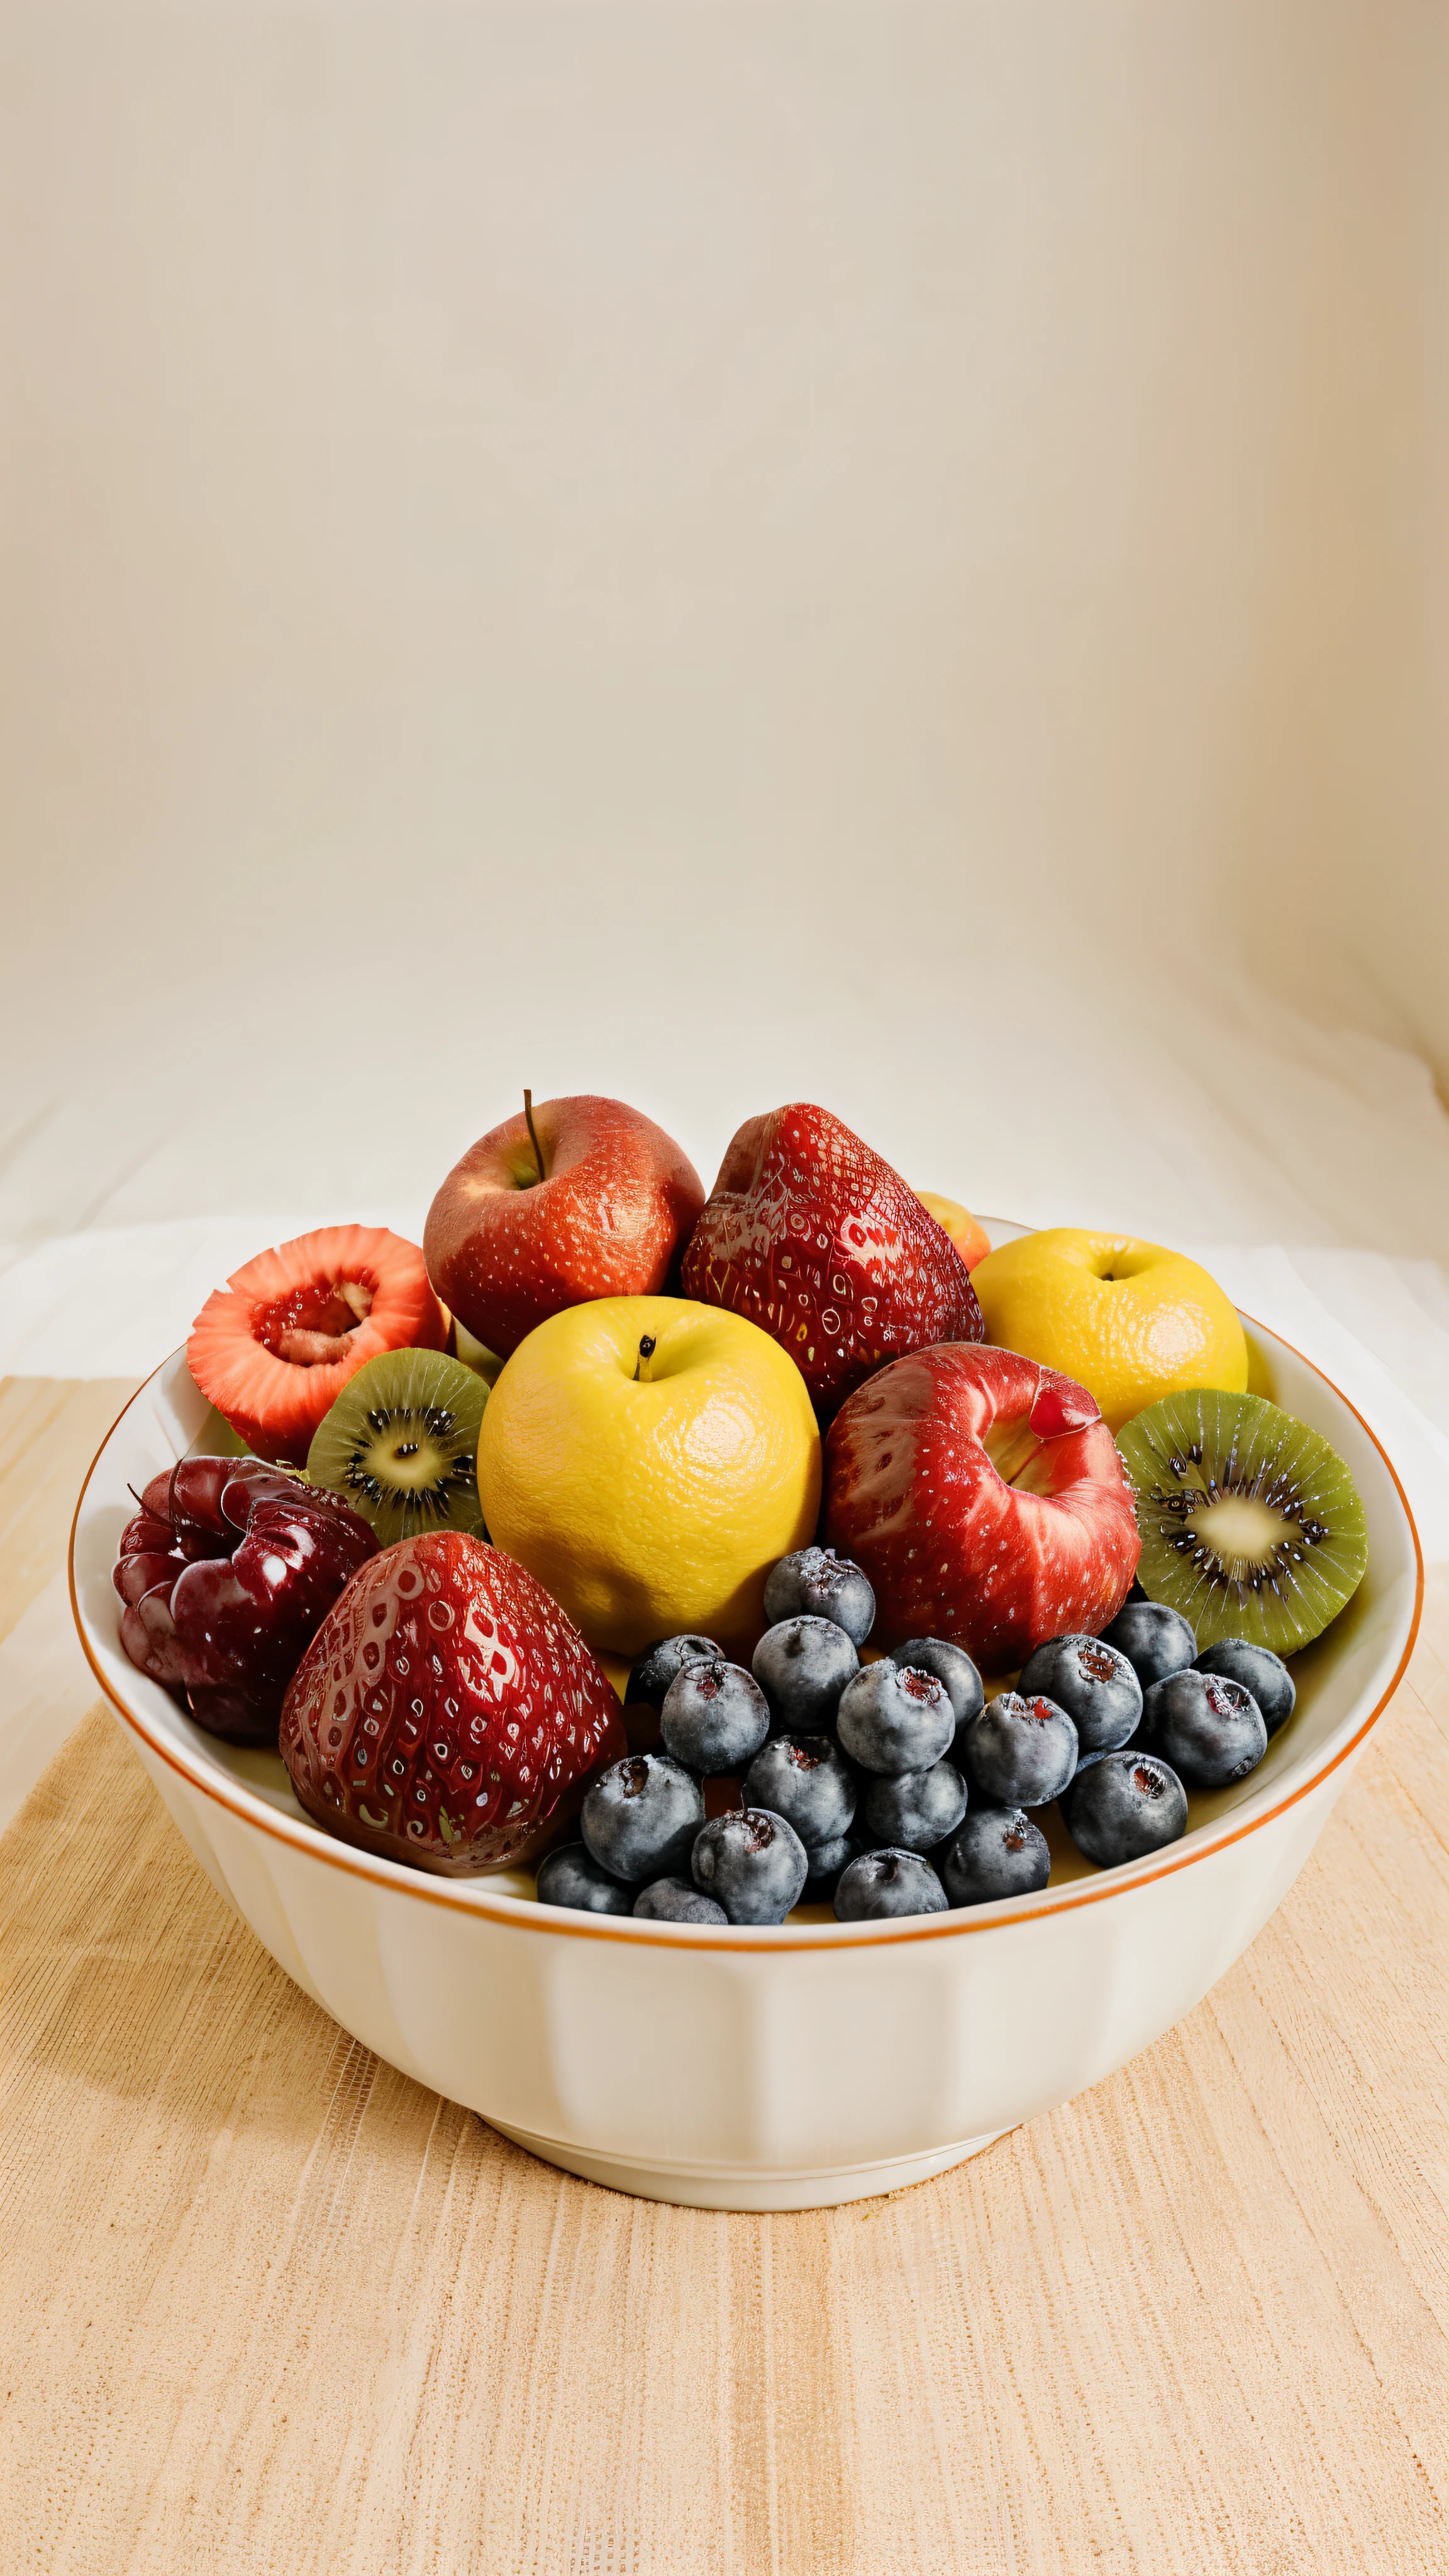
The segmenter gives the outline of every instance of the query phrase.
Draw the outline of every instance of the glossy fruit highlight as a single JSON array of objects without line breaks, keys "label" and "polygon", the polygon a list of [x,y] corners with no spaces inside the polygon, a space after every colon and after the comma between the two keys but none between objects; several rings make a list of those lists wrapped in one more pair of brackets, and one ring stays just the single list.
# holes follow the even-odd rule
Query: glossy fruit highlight
[{"label": "glossy fruit highlight", "polygon": [[897,1172],[840,1121],[812,1103],[795,1103],[748,1121],[733,1138],[684,1258],[684,1284],[688,1295],[747,1317],[791,1353],[822,1419],[827,1421],[851,1389],[896,1355],[943,1339],[978,1340],[985,1334],[965,1263],[943,1230]]},{"label": "glossy fruit highlight", "polygon": [[520,1564],[479,1539],[449,1530],[402,1541],[365,1565],[319,1629],[285,1697],[279,1745],[300,1803],[314,1820],[344,1840],[426,1870],[456,1876],[500,1869],[532,1859],[578,1813],[590,1775],[626,1750],[619,1703],[603,1669],[558,1605]]},{"label": "glossy fruit highlight", "polygon": [[495,1126],[469,1150],[437,1191],[428,1215],[424,1243],[429,1274],[467,1331],[494,1354],[510,1355],[537,1325],[568,1307],[592,1300],[655,1295],[666,1288],[704,1202],[703,1184],[682,1149],[651,1120],[618,1100],[586,1094],[544,1102]]},{"label": "glossy fruit highlight", "polygon": [[188,1457],[148,1482],[139,1511],[123,1532],[112,1581],[124,1604],[120,1639],[134,1665],[165,1686],[186,1689],[191,1714],[212,1733],[235,1743],[275,1743],[283,1695],[313,1635],[356,1570],[377,1551],[373,1532],[346,1504],[329,1494],[314,1494],[296,1479],[254,1458]]},{"label": "glossy fruit highlight", "polygon": [[958,1643],[988,1673],[1017,1669],[1036,1645],[1067,1631],[1098,1631],[1122,1605],[1136,1566],[1141,1543],[1123,1465],[1091,1395],[1060,1375],[1007,1351],[946,1343],[895,1362],[856,1391],[830,1426],[826,1455],[826,1528],[831,1542],[861,1563],[876,1593],[876,1638],[887,1645],[920,1634]]}]

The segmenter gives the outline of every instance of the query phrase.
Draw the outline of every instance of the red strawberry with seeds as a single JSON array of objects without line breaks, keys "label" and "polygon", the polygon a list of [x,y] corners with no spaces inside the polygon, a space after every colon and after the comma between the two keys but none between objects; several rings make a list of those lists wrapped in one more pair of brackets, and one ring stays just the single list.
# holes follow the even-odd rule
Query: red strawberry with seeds
[{"label": "red strawberry with seeds", "polygon": [[628,1751],[618,1700],[604,1669],[552,1596],[515,1559],[470,1535],[444,1530],[394,1544],[361,1570],[318,1631],[287,1692],[279,1741],[300,1804],[319,1823],[346,1841],[440,1874],[466,1875],[518,1865],[541,1852],[580,1806],[590,1774]]},{"label": "red strawberry with seeds", "polygon": [[822,1420],[874,1370],[900,1355],[939,1341],[983,1341],[985,1329],[965,1263],[945,1232],[898,1173],[837,1118],[812,1104],[795,1103],[749,1121],[734,1136],[685,1255],[683,1275],[687,1295],[743,1314],[783,1345],[797,1362]]}]

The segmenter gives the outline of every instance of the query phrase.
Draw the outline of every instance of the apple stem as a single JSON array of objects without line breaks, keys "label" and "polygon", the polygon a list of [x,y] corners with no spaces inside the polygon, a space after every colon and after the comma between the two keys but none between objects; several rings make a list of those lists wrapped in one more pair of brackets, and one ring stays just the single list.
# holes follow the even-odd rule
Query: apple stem
[{"label": "apple stem", "polygon": [[634,1374],[635,1382],[651,1382],[650,1363],[656,1348],[656,1337],[645,1335],[639,1341],[639,1355]]},{"label": "apple stem", "polygon": [[524,1088],[524,1113],[537,1168],[538,1178],[541,1183],[546,1176],[543,1154],[534,1120],[531,1090]]}]

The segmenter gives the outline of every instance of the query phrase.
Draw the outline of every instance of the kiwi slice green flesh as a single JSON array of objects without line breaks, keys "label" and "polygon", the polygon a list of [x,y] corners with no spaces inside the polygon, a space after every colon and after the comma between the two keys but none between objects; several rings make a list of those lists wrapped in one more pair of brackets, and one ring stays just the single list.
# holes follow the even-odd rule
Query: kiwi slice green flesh
[{"label": "kiwi slice green flesh", "polygon": [[1364,1507],[1347,1466],[1318,1432],[1260,1396],[1199,1389],[1162,1400],[1134,1418],[1117,1435],[1133,1486],[1143,1550],[1137,1577],[1149,1597],[1182,1613],[1194,1627],[1200,1651],[1228,1637],[1241,1637],[1287,1657],[1321,1633],[1354,1593],[1368,1562]]},{"label": "kiwi slice green flesh", "polygon": [[308,1453],[307,1481],[337,1491],[372,1526],[383,1545],[441,1528],[483,1534],[476,1478],[477,1436],[490,1389],[482,1378],[445,1353],[404,1348],[380,1355],[355,1372],[315,1433]]}]

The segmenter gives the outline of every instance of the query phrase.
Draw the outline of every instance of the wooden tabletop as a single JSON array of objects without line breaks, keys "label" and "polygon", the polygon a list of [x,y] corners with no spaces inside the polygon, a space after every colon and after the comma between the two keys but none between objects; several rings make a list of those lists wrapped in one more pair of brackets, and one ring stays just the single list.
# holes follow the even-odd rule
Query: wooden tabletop
[{"label": "wooden tabletop", "polygon": [[[53,2571],[428,2571],[428,2576],[1017,2576],[1021,2570],[1413,2576],[1449,2567],[1444,1973],[1449,1902],[1449,1589],[1438,1579],[1412,1667],[1301,1878],[1253,1947],[1192,2016],[1118,2075],[936,2182],[836,2211],[751,2219],[657,2207],[560,2176],[368,2054],[294,1989],[201,1877],[105,1708],[84,1715],[0,1843],[3,2099],[4,2568]],[[34,1646],[80,1474],[126,1389],[12,1382],[0,1389],[0,1718],[27,1633],[26,1705],[35,1734]],[[76,1666],[56,1644],[50,1699],[57,1734],[75,1709]]]}]

